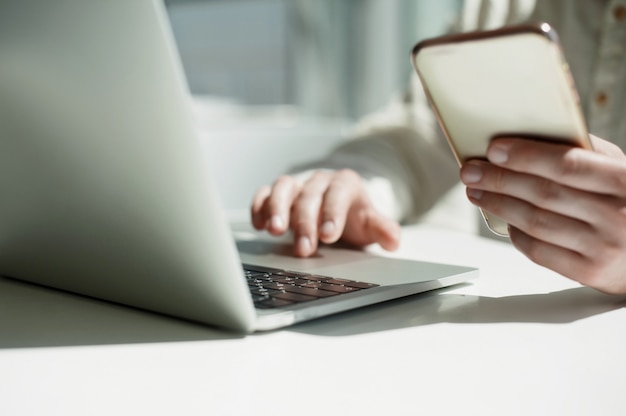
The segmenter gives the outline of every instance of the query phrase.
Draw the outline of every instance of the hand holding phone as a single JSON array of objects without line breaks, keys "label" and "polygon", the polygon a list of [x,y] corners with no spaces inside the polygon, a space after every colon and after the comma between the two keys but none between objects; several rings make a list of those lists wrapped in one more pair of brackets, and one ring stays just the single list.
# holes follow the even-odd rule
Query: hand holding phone
[{"label": "hand holding phone", "polygon": [[[459,164],[473,158],[485,159],[486,150],[491,140],[498,137],[524,137],[565,143],[591,149],[586,125],[574,83],[555,31],[546,22],[536,25],[513,26],[491,31],[473,32],[446,36],[424,40],[415,46],[412,53],[413,65],[424,87],[426,94]],[[508,224],[487,211],[480,210],[488,226],[497,235],[508,236]]]}]

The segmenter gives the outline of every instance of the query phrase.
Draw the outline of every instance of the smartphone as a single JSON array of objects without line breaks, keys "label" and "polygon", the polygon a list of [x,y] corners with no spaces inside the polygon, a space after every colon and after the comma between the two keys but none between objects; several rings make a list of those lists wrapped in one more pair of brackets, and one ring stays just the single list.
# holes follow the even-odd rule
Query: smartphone
[{"label": "smartphone", "polygon": [[[551,140],[591,149],[586,124],[576,89],[555,30],[547,22],[529,25],[513,26],[495,30],[450,35],[423,40],[413,48],[411,56],[413,65],[423,85],[426,95],[459,165],[472,158],[484,158],[489,141],[499,137],[527,137],[537,140]],[[508,225],[501,219],[481,209],[482,215],[491,231],[502,236],[508,236]]]}]

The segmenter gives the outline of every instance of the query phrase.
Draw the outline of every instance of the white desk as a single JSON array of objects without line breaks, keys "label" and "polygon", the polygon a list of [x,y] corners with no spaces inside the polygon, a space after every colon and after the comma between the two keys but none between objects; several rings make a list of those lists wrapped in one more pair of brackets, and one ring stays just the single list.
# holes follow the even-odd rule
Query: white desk
[{"label": "white desk", "polygon": [[157,315],[3,279],[0,283],[0,415],[356,415],[451,414],[500,415],[625,415],[623,378],[626,373],[626,312],[624,298],[609,297],[576,285],[527,261],[507,244],[420,226],[405,229],[402,249],[393,255],[480,266],[482,276],[473,284],[430,295],[421,295],[268,333],[243,337]]}]

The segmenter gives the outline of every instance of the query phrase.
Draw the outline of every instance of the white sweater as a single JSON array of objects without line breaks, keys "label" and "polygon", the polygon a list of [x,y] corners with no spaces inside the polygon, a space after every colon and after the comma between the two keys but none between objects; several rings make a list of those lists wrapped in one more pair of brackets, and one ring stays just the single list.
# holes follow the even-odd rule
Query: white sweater
[{"label": "white sweater", "polygon": [[[419,82],[415,76],[408,91],[379,112],[366,117],[357,124],[345,142],[325,159],[295,169],[303,179],[315,168],[337,169],[351,168],[359,172],[366,181],[371,198],[381,211],[403,223],[430,221],[451,227],[474,232],[485,229],[476,219],[478,211],[464,198],[464,189],[458,181],[458,167],[426,100]],[[560,38],[578,89],[590,132],[626,149],[626,15],[626,0],[470,0],[465,2],[454,31],[465,31],[494,28],[526,21],[545,21],[555,28]],[[603,102],[596,102],[596,96],[601,93],[609,98]]]}]

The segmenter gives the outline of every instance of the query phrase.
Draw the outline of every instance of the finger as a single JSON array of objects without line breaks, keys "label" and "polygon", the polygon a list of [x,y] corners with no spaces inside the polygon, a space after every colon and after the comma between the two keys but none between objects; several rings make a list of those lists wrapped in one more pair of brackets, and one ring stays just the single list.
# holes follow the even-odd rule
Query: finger
[{"label": "finger", "polygon": [[366,227],[371,235],[374,236],[374,242],[378,243],[384,250],[393,251],[399,247],[401,231],[400,225],[395,221],[388,218],[378,213],[375,213],[369,216],[369,220]]},{"label": "finger", "polygon": [[271,188],[268,186],[262,186],[256,193],[253,198],[251,206],[251,221],[254,228],[258,230],[264,230],[268,219],[265,214],[266,210],[266,202],[271,193]]},{"label": "finger", "polygon": [[557,245],[551,244],[527,234],[515,227],[509,227],[509,236],[512,243],[515,247],[532,261],[579,282],[585,278],[580,272],[583,268],[585,261],[585,257],[579,253],[562,247]]},{"label": "finger", "polygon": [[623,152],[618,146],[611,142],[602,139],[596,136],[590,134],[589,137],[592,144],[594,150],[598,153],[620,160],[626,160],[626,157]]},{"label": "finger", "polygon": [[287,230],[290,219],[290,211],[293,203],[298,194],[300,187],[296,180],[292,177],[288,176],[281,176],[274,182],[271,193],[267,201],[265,215],[268,222],[267,227],[268,231],[274,235],[281,235]]},{"label": "finger", "polygon": [[608,227],[612,228],[620,224],[626,225],[626,218],[624,214],[626,202],[621,198],[579,190],[558,183],[542,177],[520,173],[499,167],[489,163],[478,160],[472,160],[467,162],[462,166],[460,175],[463,182],[472,188],[510,196],[519,199],[527,201],[537,207],[589,223],[604,231]]},{"label": "finger", "polygon": [[501,218],[510,225],[520,230],[536,239],[571,251],[588,255],[594,255],[600,246],[595,238],[596,230],[588,223],[550,211],[540,208],[522,200],[505,195],[468,188],[467,194],[470,201],[491,213]]},{"label": "finger", "polygon": [[375,243],[380,244],[384,249],[392,251],[398,248],[400,237],[400,226],[397,222],[382,215],[368,201],[364,201],[352,208],[348,215],[345,231],[341,239],[350,244],[360,246],[364,246]]},{"label": "finger", "polygon": [[358,192],[366,193],[362,186],[360,177],[354,171],[348,170],[343,170],[334,174],[328,185],[323,197],[321,208],[319,237],[321,241],[328,244],[336,242],[343,234],[349,210],[354,203]]},{"label": "finger", "polygon": [[625,289],[621,273],[619,279],[607,279],[604,267],[599,267],[602,262],[591,256],[587,256],[535,238],[514,227],[510,227],[509,234],[512,244],[521,252],[534,262],[582,284],[596,289],[606,293],[624,293]]},{"label": "finger", "polygon": [[294,254],[301,257],[307,257],[315,253],[318,243],[318,230],[320,219],[320,208],[322,203],[322,199],[330,181],[330,173],[326,172],[315,172],[304,184],[298,196],[293,205],[291,216],[291,225],[294,235]]},{"label": "finger", "polygon": [[490,162],[509,169],[551,179],[564,185],[583,190],[626,197],[626,162],[590,150],[558,144],[525,139],[499,138],[491,143],[487,152],[487,157]]}]

